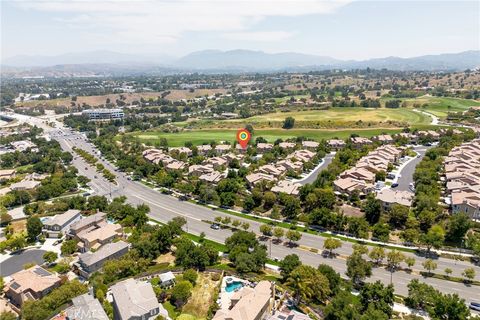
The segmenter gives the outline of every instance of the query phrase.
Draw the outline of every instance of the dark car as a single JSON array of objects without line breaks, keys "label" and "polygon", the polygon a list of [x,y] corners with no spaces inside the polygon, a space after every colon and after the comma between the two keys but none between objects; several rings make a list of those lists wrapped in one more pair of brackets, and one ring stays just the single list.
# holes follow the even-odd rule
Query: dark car
[{"label": "dark car", "polygon": [[399,186],[399,184],[397,183],[393,183],[391,186],[391,188],[395,188]]}]

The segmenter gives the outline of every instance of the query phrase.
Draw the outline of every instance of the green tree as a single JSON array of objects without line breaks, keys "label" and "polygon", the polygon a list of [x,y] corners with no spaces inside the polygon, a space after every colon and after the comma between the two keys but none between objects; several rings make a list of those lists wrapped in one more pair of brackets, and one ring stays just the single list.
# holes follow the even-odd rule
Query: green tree
[{"label": "green tree", "polygon": [[354,252],[356,252],[362,255],[364,254],[368,254],[368,247],[366,245],[355,243],[352,247]]},{"label": "green tree", "polygon": [[387,253],[387,265],[391,272],[395,271],[399,266],[401,262],[405,259],[405,255],[401,252],[396,250],[392,250]]},{"label": "green tree", "polygon": [[332,256],[333,254],[333,250],[340,248],[342,245],[341,241],[338,239],[331,237],[326,239],[325,240],[323,246],[324,249],[329,251],[329,256]]},{"label": "green tree", "polygon": [[7,311],[2,311],[4,312],[0,313],[0,319],[3,320],[16,320],[17,318],[17,314],[16,316],[13,312]]},{"label": "green tree", "polygon": [[74,253],[77,249],[77,243],[76,241],[72,239],[73,240],[68,240],[63,242],[61,246],[61,252],[63,256],[70,255]]},{"label": "green tree", "polygon": [[355,320],[360,318],[360,304],[359,300],[354,297],[351,293],[347,291],[341,290],[331,301],[325,308],[324,319],[327,320]]},{"label": "green tree", "polygon": [[46,262],[50,264],[56,261],[58,257],[58,254],[55,252],[51,251],[47,251],[43,256],[43,258]]},{"label": "green tree", "polygon": [[360,290],[360,295],[359,295],[361,304],[365,312],[369,307],[378,310],[386,314],[389,319],[392,315],[392,310],[394,299],[394,290],[393,285],[384,286],[379,280],[374,283],[368,283],[363,286]]},{"label": "green tree", "polygon": [[474,268],[470,267],[468,268],[467,268],[462,272],[462,276],[466,279],[466,282],[470,282],[474,280],[476,273]]},{"label": "green tree", "polygon": [[450,277],[451,273],[452,275],[453,270],[450,268],[445,268],[445,269],[444,271],[447,277]]},{"label": "green tree", "polygon": [[288,117],[286,118],[285,118],[282,128],[287,129],[291,129],[293,128],[295,123],[295,119],[292,117]]},{"label": "green tree", "polygon": [[389,224],[391,225],[395,228],[404,228],[408,219],[409,215],[409,207],[398,204],[393,204],[390,209],[388,213],[389,219]]},{"label": "green tree", "polygon": [[233,220],[232,225],[233,227],[237,228],[241,225],[241,221],[237,220]]},{"label": "green tree", "polygon": [[43,225],[40,219],[36,216],[32,216],[27,219],[27,231],[28,237],[30,241],[35,241],[37,238],[41,233]]},{"label": "green tree", "polygon": [[287,280],[286,285],[292,288],[294,292],[294,295],[297,306],[302,301],[308,302],[312,301],[325,302],[330,294],[328,279],[316,269],[310,266],[304,265],[300,265],[293,270]]},{"label": "green tree", "polygon": [[289,241],[292,245],[294,244],[301,239],[302,235],[299,231],[293,230],[288,230],[286,234],[286,236]]},{"label": "green tree", "polygon": [[422,243],[426,246],[427,250],[427,256],[429,255],[432,248],[432,247],[437,249],[441,247],[443,245],[445,237],[445,233],[443,228],[439,225],[434,225],[429,229],[427,233],[422,236],[421,239]]},{"label": "green tree", "polygon": [[429,312],[430,316],[434,319],[453,319],[455,320],[468,319],[470,315],[470,312],[464,300],[459,298],[457,294],[449,294],[445,295],[441,295],[435,300],[434,305],[433,311]]},{"label": "green tree", "polygon": [[426,259],[422,264],[423,268],[427,270],[430,275],[431,273],[431,271],[435,270],[437,267],[437,263],[435,262],[431,259]]},{"label": "green tree", "polygon": [[247,222],[243,222],[241,226],[244,231],[246,231],[250,228],[250,224]]},{"label": "green tree", "polygon": [[189,281],[193,286],[195,285],[198,277],[198,273],[193,269],[187,269],[183,274],[183,280]]},{"label": "green tree", "polygon": [[383,247],[373,247],[368,256],[371,259],[374,261],[375,265],[379,266],[382,262],[386,255]]},{"label": "green tree", "polygon": [[317,269],[321,273],[328,279],[329,283],[329,287],[332,294],[333,295],[337,294],[339,292],[342,281],[340,274],[334,270],[331,266],[324,264],[320,264]]},{"label": "green tree", "polygon": [[366,278],[371,276],[372,272],[372,268],[370,263],[363,259],[361,255],[357,253],[354,253],[347,258],[347,269],[346,274],[352,281],[355,286],[357,286]]},{"label": "green tree", "polygon": [[302,264],[297,254],[290,254],[286,256],[279,262],[280,270],[282,277],[285,281],[290,275],[290,274],[294,269]]},{"label": "green tree", "polygon": [[377,199],[373,193],[371,193],[367,195],[363,208],[365,212],[365,219],[372,225],[376,224],[379,220],[382,210],[382,206],[380,200]]},{"label": "green tree", "polygon": [[276,238],[278,242],[281,242],[281,240],[284,235],[284,229],[280,227],[275,227],[273,230],[273,234],[275,238]]},{"label": "green tree", "polygon": [[172,290],[171,297],[171,299],[174,305],[178,308],[182,307],[187,301],[190,296],[191,296],[193,287],[191,283],[188,281],[179,281]]},{"label": "green tree", "polygon": [[381,241],[384,242],[388,242],[389,238],[390,230],[388,224],[379,222],[373,226],[373,231],[372,233],[373,237],[377,238]]},{"label": "green tree", "polygon": [[411,257],[406,257],[405,259],[405,263],[406,263],[409,269],[410,269],[414,266],[416,261],[415,258]]},{"label": "green tree", "polygon": [[446,240],[453,242],[458,242],[463,239],[468,230],[471,228],[472,224],[470,217],[464,213],[459,213],[452,215],[449,219],[447,224]]},{"label": "green tree", "polygon": [[260,232],[265,236],[271,236],[272,234],[272,226],[271,226],[267,224],[264,224],[260,226]]}]

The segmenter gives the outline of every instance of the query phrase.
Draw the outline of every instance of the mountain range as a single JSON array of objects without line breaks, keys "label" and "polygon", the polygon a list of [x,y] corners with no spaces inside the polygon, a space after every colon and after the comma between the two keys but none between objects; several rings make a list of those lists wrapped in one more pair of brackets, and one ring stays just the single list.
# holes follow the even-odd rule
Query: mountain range
[{"label": "mountain range", "polygon": [[480,64],[480,50],[465,51],[465,52],[422,56],[409,58],[390,57],[365,60],[342,60],[329,57],[291,52],[277,53],[266,53],[261,51],[243,50],[222,51],[218,50],[205,50],[191,53],[180,58],[176,58],[166,55],[142,55],[126,54],[109,51],[96,51],[64,54],[56,56],[28,56],[24,55],[7,58],[2,61],[2,74],[35,74],[35,75],[60,73],[67,74],[71,73],[76,74],[82,73],[112,75],[138,73],[208,72],[247,72],[270,71],[310,71],[332,69],[361,69],[365,68],[399,70],[453,71],[478,68]]}]

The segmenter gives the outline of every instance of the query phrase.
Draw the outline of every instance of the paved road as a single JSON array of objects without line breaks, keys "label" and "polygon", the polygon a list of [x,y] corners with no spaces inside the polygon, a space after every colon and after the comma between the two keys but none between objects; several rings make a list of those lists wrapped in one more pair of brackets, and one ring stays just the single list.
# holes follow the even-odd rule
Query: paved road
[{"label": "paved road", "polygon": [[43,254],[47,251],[36,249],[30,249],[18,253],[13,255],[9,258],[2,262],[1,263],[0,272],[0,276],[8,276],[23,269],[23,266],[28,263],[32,263],[33,262],[40,265],[44,263]]},{"label": "paved road", "polygon": [[400,173],[400,177],[398,178],[397,183],[399,184],[396,190],[407,191],[411,191],[409,187],[410,183],[413,183],[413,176],[416,166],[420,163],[429,147],[422,146],[418,146],[413,149],[418,153],[418,156],[411,161],[402,169]]},{"label": "paved road", "polygon": [[[162,194],[138,182],[129,181],[122,173],[116,173],[118,186],[113,186],[99,175],[95,178],[96,173],[93,167],[86,164],[81,158],[74,159],[74,164],[79,170],[79,174],[84,175],[92,179],[91,184],[95,191],[104,194],[109,194],[113,197],[125,195],[131,204],[146,204],[151,208],[150,217],[165,223],[175,216],[183,216],[187,221],[188,232],[199,235],[203,231],[207,238],[221,243],[232,234],[229,230],[213,230],[203,220],[213,220],[215,216],[227,216],[229,215],[187,202],[183,202],[173,197]],[[283,245],[267,244],[272,258],[282,259],[287,254],[296,253],[304,263],[316,266],[321,263],[326,263],[335,268],[338,272],[342,273],[346,270],[345,260],[339,258],[335,259],[323,258],[321,255],[297,248],[290,248]],[[459,283],[428,278],[421,280],[436,287],[445,293],[457,293],[468,301],[480,299],[480,288],[476,286],[469,286]],[[76,146],[91,152],[91,145],[83,139],[81,135],[75,133],[67,139],[63,137],[55,137],[65,150],[71,151],[72,146]],[[452,269],[455,276],[460,276],[464,269],[472,265],[467,262],[437,258],[438,272],[442,272],[447,267]],[[399,270],[393,276],[395,289],[398,294],[407,295],[407,283],[412,279],[420,277]],[[298,244],[316,248],[322,248],[324,237],[304,233]],[[380,280],[386,284],[390,283],[390,273],[384,269],[375,269],[373,277],[368,281]],[[336,252],[345,256],[352,254],[352,242],[343,242],[343,247]],[[425,259],[407,252],[406,256],[413,256],[417,259],[413,270],[423,270],[421,264]],[[235,218],[250,223],[252,231],[259,233],[259,228],[261,224],[248,219]],[[113,172],[114,168],[110,163],[101,160],[107,169]],[[480,267],[474,267],[477,275],[476,280],[480,279]]]},{"label": "paved road", "polygon": [[320,166],[317,166],[307,177],[297,181],[295,181],[302,185],[313,183],[316,179],[318,175],[322,170],[326,169],[328,165],[333,161],[334,155],[333,153],[329,153],[324,157],[323,161]]}]

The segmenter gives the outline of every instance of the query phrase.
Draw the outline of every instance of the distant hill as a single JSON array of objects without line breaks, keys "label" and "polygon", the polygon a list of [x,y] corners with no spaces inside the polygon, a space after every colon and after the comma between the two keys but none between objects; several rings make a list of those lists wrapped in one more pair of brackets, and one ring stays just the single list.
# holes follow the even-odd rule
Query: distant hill
[{"label": "distant hill", "polygon": [[276,70],[294,67],[315,66],[325,66],[338,64],[342,61],[330,57],[310,55],[290,52],[270,54],[261,51],[239,50],[226,51],[212,50],[205,50],[191,53],[177,60],[174,64],[177,67],[182,68],[205,69],[238,68],[257,70]]},{"label": "distant hill", "polygon": [[349,60],[341,60],[329,57],[290,52],[270,54],[261,51],[241,50],[222,51],[218,50],[206,50],[191,53],[178,59],[163,55],[139,55],[125,54],[108,51],[100,51],[64,54],[57,56],[18,56],[2,60],[2,76],[35,76],[39,75],[54,76],[104,75],[155,74],[167,74],[187,72],[193,72],[216,73],[220,72],[233,73],[244,72],[293,71],[310,71],[332,69],[364,69],[368,67],[375,69],[385,69],[405,71],[417,70],[436,71],[455,71],[480,68],[480,51],[468,51],[457,53],[430,55],[409,58],[389,57],[359,61]]}]

